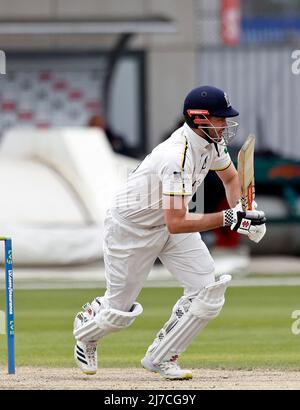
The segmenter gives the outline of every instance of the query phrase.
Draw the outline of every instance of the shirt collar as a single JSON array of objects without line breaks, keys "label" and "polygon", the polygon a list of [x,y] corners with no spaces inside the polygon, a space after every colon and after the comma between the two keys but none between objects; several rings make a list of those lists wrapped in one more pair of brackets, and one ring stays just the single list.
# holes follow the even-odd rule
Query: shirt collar
[{"label": "shirt collar", "polygon": [[207,141],[203,138],[194,132],[187,124],[185,122],[183,126],[184,134],[187,138],[187,139],[191,144],[193,146],[196,148],[202,148],[200,149],[207,148],[209,144],[210,146],[210,142]]}]

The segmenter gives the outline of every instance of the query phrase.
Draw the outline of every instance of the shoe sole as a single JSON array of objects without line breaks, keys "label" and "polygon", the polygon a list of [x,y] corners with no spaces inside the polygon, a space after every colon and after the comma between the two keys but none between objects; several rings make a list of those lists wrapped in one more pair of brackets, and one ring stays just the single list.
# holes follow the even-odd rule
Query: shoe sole
[{"label": "shoe sole", "polygon": [[146,364],[145,366],[142,359],[141,363],[142,367],[146,370],[153,373],[159,374],[163,379],[170,380],[189,380],[193,378],[193,377],[192,373],[185,373],[184,375],[180,376],[173,376],[175,377],[169,376],[169,377],[162,374],[159,370],[154,370],[156,369],[146,367]]},{"label": "shoe sole", "polygon": [[165,379],[174,380],[189,380],[193,378],[193,377],[192,373],[187,373],[184,375],[179,377],[171,378],[173,377],[166,378],[168,377],[164,377]]}]

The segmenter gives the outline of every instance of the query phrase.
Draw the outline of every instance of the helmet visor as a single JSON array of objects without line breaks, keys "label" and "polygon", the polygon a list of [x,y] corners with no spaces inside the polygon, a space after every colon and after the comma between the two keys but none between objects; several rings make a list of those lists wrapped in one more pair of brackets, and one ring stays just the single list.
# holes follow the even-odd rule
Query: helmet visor
[{"label": "helmet visor", "polygon": [[198,129],[202,129],[202,130],[205,134],[212,142],[222,145],[228,145],[232,139],[236,136],[238,128],[238,122],[231,120],[227,120],[227,125],[225,126],[219,127],[215,126],[212,124],[208,125],[198,126]]}]

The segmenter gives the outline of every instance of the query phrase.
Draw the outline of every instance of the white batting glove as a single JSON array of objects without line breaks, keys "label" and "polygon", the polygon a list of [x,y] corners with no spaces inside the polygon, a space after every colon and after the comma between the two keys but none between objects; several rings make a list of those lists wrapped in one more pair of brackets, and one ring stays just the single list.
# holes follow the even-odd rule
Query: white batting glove
[{"label": "white batting glove", "polygon": [[255,226],[251,226],[249,232],[248,238],[256,243],[260,242],[260,241],[264,236],[266,232],[266,224],[264,223],[265,224]]},{"label": "white batting glove", "polygon": [[232,231],[236,231],[240,234],[249,235],[251,232],[251,226],[252,228],[252,233],[255,234],[257,230],[254,231],[253,227],[259,226],[265,224],[266,220],[264,212],[256,210],[251,210],[243,211],[241,203],[240,201],[234,208],[223,211],[223,226],[230,226]]},{"label": "white batting glove", "polygon": [[[262,224],[262,225],[251,226],[250,228],[250,232],[249,233],[248,238],[256,243],[260,242],[261,240],[264,236],[266,232],[266,224]],[[252,203],[252,209],[255,210],[256,210],[258,206],[255,200]]]}]

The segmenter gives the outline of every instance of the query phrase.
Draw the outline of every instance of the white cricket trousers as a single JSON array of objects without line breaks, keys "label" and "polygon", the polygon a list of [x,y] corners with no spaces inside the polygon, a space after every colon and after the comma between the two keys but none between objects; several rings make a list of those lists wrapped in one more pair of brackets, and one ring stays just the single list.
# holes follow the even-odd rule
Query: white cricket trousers
[{"label": "white cricket trousers", "polygon": [[199,233],[179,234],[170,234],[165,226],[145,228],[140,228],[129,222],[122,220],[119,216],[108,211],[106,215],[104,226],[104,237],[103,248],[107,288],[105,296],[112,308],[124,311],[129,311],[139,294],[156,259],[159,258],[163,264],[184,288],[184,297],[195,297],[201,288],[214,281],[214,262]]}]

